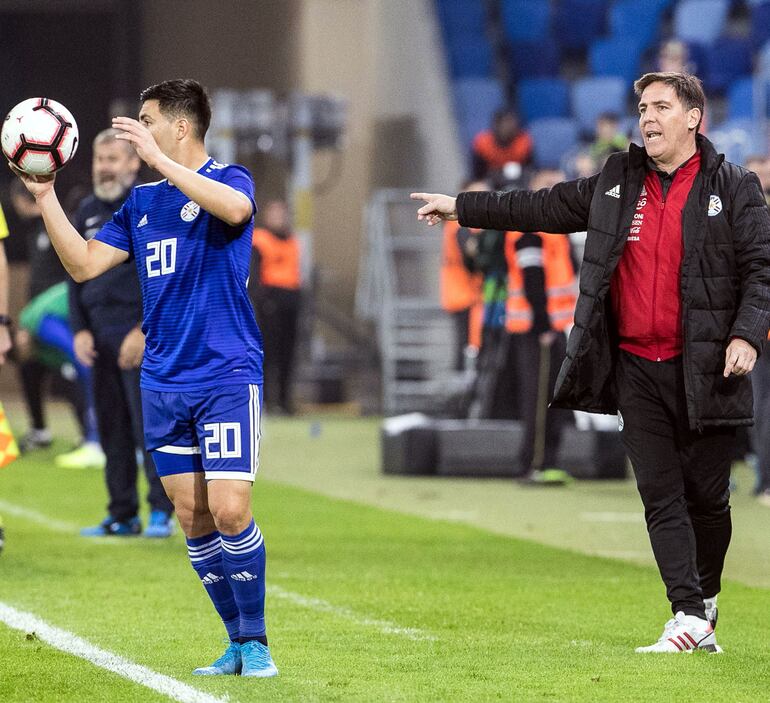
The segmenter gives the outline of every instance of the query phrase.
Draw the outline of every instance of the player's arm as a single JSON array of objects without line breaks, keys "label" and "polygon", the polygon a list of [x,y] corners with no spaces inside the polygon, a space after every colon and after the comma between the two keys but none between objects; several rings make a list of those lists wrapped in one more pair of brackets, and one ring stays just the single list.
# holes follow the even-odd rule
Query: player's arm
[{"label": "player's arm", "polygon": [[11,165],[12,169],[33,195],[40,209],[48,235],[65,269],[75,281],[82,282],[96,277],[127,260],[129,256],[127,252],[94,239],[85,241],[70,222],[57,197],[54,188],[55,175],[35,176],[26,174]]},{"label": "player's arm", "polygon": [[174,161],[161,152],[148,128],[138,121],[127,117],[115,117],[112,123],[114,127],[124,132],[116,138],[125,140],[133,144],[138,154],[150,167],[159,172],[187,196],[210,214],[233,227],[244,225],[253,215],[253,204],[247,196],[227,185],[208,178]]}]

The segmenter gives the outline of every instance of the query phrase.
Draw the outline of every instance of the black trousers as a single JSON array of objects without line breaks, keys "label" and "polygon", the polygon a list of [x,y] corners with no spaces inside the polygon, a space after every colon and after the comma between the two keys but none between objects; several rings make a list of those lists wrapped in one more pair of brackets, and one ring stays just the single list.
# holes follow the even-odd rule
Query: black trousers
[{"label": "black trousers", "polygon": [[758,492],[770,490],[770,354],[766,352],[758,358],[752,374],[752,380],[754,392],[754,413],[755,423],[752,435],[752,445],[757,458],[758,466],[758,474],[756,488]]},{"label": "black trousers", "polygon": [[292,412],[292,386],[301,300],[301,291],[270,287],[262,287],[255,305],[258,322],[262,332],[264,349],[264,392],[265,402],[279,407],[286,412]]},{"label": "black trousers", "polygon": [[537,334],[531,332],[523,334],[509,334],[508,366],[516,380],[516,390],[519,400],[520,418],[524,425],[525,433],[519,459],[526,471],[557,467],[558,455],[563,428],[569,420],[569,411],[548,408],[561,364],[566,354],[566,336],[559,332],[551,346],[541,346]]},{"label": "black trousers", "polygon": [[455,344],[453,365],[455,371],[463,371],[465,367],[465,350],[468,345],[470,316],[470,307],[463,310],[452,312],[451,315],[453,320],[455,336]]},{"label": "black trousers", "polygon": [[98,354],[93,369],[95,407],[102,446],[106,456],[105,478],[109,496],[108,513],[117,520],[124,521],[136,516],[139,508],[137,486],[138,470],[136,452],[137,447],[142,448],[144,456],[144,469],[149,487],[147,499],[151,509],[172,513],[173,507],[157,475],[154,463],[144,444],[139,369],[123,370],[116,363],[121,339],[97,340],[96,347]]},{"label": "black trousers", "polygon": [[618,403],[622,419],[622,438],[633,466],[638,488],[644,507],[647,526],[653,551],[673,611],[704,617],[703,597],[712,597],[720,591],[722,570],[732,531],[729,501],[729,479],[736,435],[735,428],[706,428],[701,432],[689,430],[685,396],[682,356],[663,362],[653,362],[622,351],[617,366]]}]

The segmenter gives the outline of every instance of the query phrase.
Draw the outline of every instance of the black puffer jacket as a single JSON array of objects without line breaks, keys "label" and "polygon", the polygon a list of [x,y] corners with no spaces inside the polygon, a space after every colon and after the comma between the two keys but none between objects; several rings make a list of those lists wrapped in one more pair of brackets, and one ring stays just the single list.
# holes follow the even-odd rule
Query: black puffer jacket
[{"label": "black puffer jacket", "polygon": [[[702,163],[684,208],[682,225],[684,249],[680,280],[684,349],[684,371],[689,425],[693,430],[709,425],[751,425],[753,416],[751,382],[748,376],[723,378],[726,347],[732,337],[741,337],[761,351],[770,323],[770,216],[756,175],[723,159],[708,140],[699,135],[697,139]],[[646,150],[631,144],[630,151],[612,155],[600,174],[535,192],[486,193],[476,192],[461,193],[457,201],[460,224],[471,227],[560,233],[588,230],[574,326],[554,394],[553,406],[610,414],[618,411],[613,371],[619,348],[608,292],[612,275],[623,251],[637,201],[647,170]],[[606,194],[619,184],[620,199]]]}]

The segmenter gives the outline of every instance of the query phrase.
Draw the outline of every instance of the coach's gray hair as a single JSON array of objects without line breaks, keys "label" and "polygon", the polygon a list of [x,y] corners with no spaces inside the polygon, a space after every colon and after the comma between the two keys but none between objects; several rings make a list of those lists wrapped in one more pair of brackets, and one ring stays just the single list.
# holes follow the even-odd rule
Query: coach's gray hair
[{"label": "coach's gray hair", "polygon": [[121,134],[121,130],[113,128],[108,128],[99,132],[93,140],[93,146],[95,147],[101,144],[115,142],[122,143],[125,147],[127,149],[133,152],[131,145],[131,143],[125,140],[120,140],[116,137]]}]

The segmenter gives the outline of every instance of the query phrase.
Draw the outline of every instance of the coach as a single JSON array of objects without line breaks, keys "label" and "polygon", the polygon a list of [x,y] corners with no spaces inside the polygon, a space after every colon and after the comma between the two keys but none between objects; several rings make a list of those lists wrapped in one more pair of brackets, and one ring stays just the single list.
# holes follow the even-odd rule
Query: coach
[{"label": "coach", "polygon": [[431,224],[458,217],[463,226],[505,230],[564,232],[588,230],[574,326],[554,393],[553,406],[602,413],[618,413],[622,436],[634,468],[654,554],[674,613],[656,644],[636,649],[645,652],[674,652],[697,648],[720,652],[713,631],[721,575],[731,533],[728,483],[736,427],[753,424],[750,373],[770,326],[770,217],[756,175],[725,160],[698,131],[706,102],[699,78],[683,73],[649,73],[633,84],[639,100],[639,123],[644,145],[611,156],[599,174],[535,192],[463,193],[456,197],[419,193],[411,197],[428,201],[417,213]]}]

